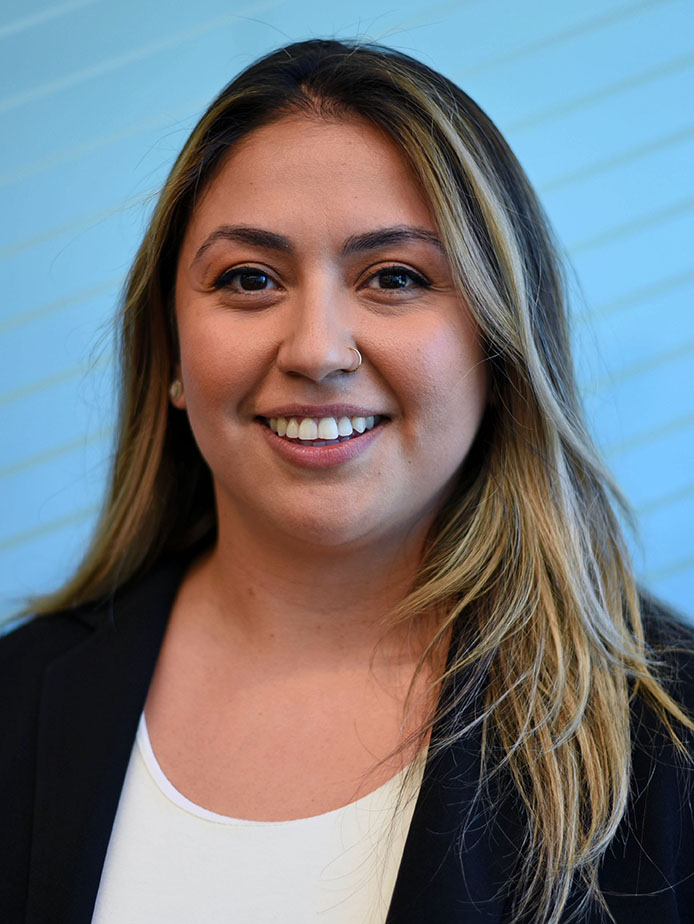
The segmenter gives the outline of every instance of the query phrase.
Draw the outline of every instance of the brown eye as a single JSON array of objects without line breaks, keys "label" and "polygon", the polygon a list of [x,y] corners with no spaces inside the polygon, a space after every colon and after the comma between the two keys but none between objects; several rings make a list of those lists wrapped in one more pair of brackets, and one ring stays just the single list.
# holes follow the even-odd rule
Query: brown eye
[{"label": "brown eye", "polygon": [[248,292],[261,291],[277,288],[276,284],[270,275],[256,268],[241,268],[226,271],[217,278],[214,285],[216,289],[227,289]]},{"label": "brown eye", "polygon": [[379,274],[380,284],[382,288],[389,288],[394,289],[406,287],[411,283],[412,278],[409,274],[399,271],[390,271]]},{"label": "brown eye", "polygon": [[368,280],[367,285],[370,288],[393,290],[421,288],[427,288],[431,285],[426,279],[417,273],[404,267],[399,267],[395,266],[380,270],[376,273]]}]

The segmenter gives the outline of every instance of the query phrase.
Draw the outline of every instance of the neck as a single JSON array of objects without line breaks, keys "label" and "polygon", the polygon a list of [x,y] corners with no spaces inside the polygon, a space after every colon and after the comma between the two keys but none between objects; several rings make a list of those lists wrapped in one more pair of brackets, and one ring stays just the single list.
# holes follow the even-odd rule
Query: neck
[{"label": "neck", "polygon": [[241,642],[257,650],[281,650],[285,656],[324,660],[372,652],[387,635],[391,652],[395,644],[403,656],[413,657],[402,650],[403,644],[420,651],[427,632],[413,633],[410,626],[386,633],[386,617],[409,591],[421,557],[426,530],[422,528],[403,537],[335,546],[297,541],[296,537],[285,537],[221,516],[218,539],[212,550],[196,566],[191,576],[219,629],[237,644]]}]

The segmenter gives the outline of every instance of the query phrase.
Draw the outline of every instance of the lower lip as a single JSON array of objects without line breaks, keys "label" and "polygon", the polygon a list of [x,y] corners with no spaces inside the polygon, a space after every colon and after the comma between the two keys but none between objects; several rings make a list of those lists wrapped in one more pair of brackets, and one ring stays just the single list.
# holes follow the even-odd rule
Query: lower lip
[{"label": "lower lip", "polygon": [[354,458],[365,451],[378,437],[384,426],[383,422],[359,436],[343,442],[320,446],[305,445],[276,435],[266,424],[258,422],[264,433],[271,447],[284,459],[298,466],[310,469],[324,469],[338,466]]}]

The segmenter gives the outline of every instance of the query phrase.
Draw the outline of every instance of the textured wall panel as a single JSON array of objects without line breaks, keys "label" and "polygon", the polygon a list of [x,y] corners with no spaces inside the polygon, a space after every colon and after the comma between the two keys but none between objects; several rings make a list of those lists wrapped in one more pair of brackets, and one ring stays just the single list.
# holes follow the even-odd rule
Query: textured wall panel
[{"label": "textured wall panel", "polygon": [[694,357],[692,238],[694,229],[694,112],[694,11],[688,0],[587,0],[580,5],[543,0],[465,0],[438,4],[357,2],[338,12],[318,2],[199,0],[194,4],[172,4],[159,0],[73,0],[52,5],[5,0],[0,13],[0,282],[3,294],[0,316],[0,426],[3,437],[0,458],[1,547],[0,616],[12,611],[22,596],[63,580],[84,547],[99,504],[108,465],[113,417],[109,320],[157,189],[198,113],[223,84],[255,57],[284,41],[329,34],[374,38],[420,56],[466,88],[501,126],[537,187],[575,270],[573,281],[576,360],[589,415],[608,462],[637,511],[642,540],[633,544],[640,572],[655,590],[684,611],[694,615],[694,391],[691,386]]}]

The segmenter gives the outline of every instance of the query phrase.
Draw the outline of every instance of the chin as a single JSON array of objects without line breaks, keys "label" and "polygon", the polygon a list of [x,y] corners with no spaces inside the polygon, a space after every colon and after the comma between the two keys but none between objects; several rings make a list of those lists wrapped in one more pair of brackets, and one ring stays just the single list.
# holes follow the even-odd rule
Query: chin
[{"label": "chin", "polygon": [[363,517],[352,516],[326,517],[325,509],[312,513],[304,511],[294,517],[290,517],[283,523],[282,530],[288,540],[300,544],[319,546],[324,549],[333,548],[342,549],[347,545],[361,546],[378,540],[377,530],[364,521]]}]

